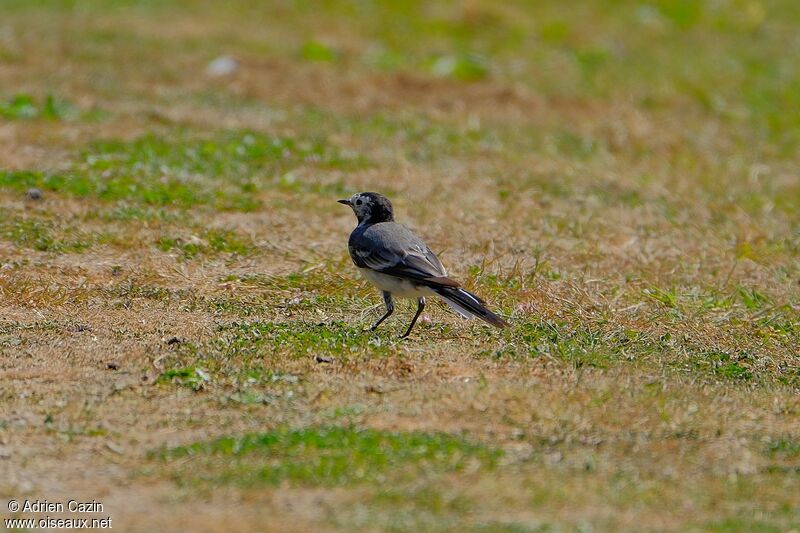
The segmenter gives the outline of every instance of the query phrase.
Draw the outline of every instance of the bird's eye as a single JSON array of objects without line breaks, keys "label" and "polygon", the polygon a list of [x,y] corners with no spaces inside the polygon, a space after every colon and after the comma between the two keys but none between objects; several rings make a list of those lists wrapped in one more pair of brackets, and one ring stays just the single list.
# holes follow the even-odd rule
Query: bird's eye
[{"label": "bird's eye", "polygon": [[355,202],[357,206],[363,205],[362,204],[362,200],[358,199],[359,200],[355,200],[357,201]]}]

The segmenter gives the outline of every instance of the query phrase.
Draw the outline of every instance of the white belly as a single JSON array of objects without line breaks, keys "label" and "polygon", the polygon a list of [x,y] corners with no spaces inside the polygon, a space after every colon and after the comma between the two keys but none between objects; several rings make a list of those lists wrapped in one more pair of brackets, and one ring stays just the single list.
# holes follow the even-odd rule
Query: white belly
[{"label": "white belly", "polygon": [[365,278],[381,290],[389,292],[394,296],[404,298],[416,298],[435,294],[430,288],[417,285],[410,281],[381,273],[365,268],[358,268]]}]

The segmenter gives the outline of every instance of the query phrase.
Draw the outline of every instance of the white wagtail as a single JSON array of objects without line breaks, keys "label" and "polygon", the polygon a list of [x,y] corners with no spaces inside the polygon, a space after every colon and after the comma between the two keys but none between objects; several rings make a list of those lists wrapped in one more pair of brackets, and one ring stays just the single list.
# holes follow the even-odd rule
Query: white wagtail
[{"label": "white wagtail", "polygon": [[484,300],[460,287],[459,283],[447,277],[446,271],[437,257],[422,240],[405,227],[395,222],[391,203],[385,196],[372,192],[363,192],[337,202],[350,206],[357,217],[358,224],[349,237],[349,251],[353,261],[365,278],[381,290],[387,311],[370,329],[374,330],[394,312],[393,296],[417,299],[418,305],[416,313],[403,338],[410,334],[426,303],[425,296],[438,295],[462,317],[477,317],[494,326],[501,328],[508,326],[507,322],[486,308]]}]

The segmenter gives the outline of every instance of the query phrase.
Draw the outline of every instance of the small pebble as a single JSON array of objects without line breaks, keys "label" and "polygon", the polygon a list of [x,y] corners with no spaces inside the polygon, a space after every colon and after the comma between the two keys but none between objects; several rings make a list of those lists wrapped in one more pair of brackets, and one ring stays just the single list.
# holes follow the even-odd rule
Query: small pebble
[{"label": "small pebble", "polygon": [[25,195],[26,199],[34,201],[41,200],[43,197],[43,191],[38,188],[31,188],[26,191]]},{"label": "small pebble", "polygon": [[303,303],[303,299],[299,297],[295,297],[286,301],[286,306],[288,307],[297,306]]},{"label": "small pebble", "polygon": [[222,56],[215,59],[208,64],[206,68],[206,74],[211,77],[220,77],[232,75],[239,69],[239,64],[237,60],[230,56]]},{"label": "small pebble", "polygon": [[110,451],[116,454],[120,455],[124,455],[124,451],[122,447],[117,444],[113,442],[110,441],[105,443],[105,447]]}]

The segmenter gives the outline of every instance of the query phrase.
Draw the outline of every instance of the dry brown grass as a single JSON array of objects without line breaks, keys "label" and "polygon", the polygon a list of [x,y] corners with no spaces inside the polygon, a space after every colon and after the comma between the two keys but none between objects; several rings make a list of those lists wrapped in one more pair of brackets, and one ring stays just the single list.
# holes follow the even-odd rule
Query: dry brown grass
[{"label": "dry brown grass", "polygon": [[[800,528],[800,371],[800,229],[796,142],[783,118],[718,84],[721,57],[770,60],[797,11],[789,3],[767,2],[765,20],[735,11],[716,26],[710,10],[690,28],[625,24],[632,6],[538,7],[471,2],[420,8],[441,26],[409,27],[408,62],[396,71],[372,67],[368,60],[381,31],[398,38],[387,6],[357,14],[336,3],[316,13],[274,5],[270,21],[244,0],[225,8],[206,2],[173,5],[7,6],[0,27],[0,103],[17,93],[63,98],[79,111],[69,119],[0,119],[0,223],[0,496],[11,499],[98,499],[122,530],[510,530],[640,530],[785,531]],[[196,480],[204,458],[163,460],[161,450],[220,437],[331,425],[401,434],[442,432],[503,452],[497,466],[425,472],[412,483],[333,483],[288,477],[273,485],[220,481],[225,465]],[[357,279],[343,246],[354,221],[334,200],[358,189],[389,193],[401,220],[421,233],[453,273],[511,317],[510,331],[491,331],[433,306],[408,342],[393,338],[408,317],[404,306],[377,336],[360,332],[376,315],[377,294]],[[188,205],[148,200],[138,188],[176,175],[220,196],[241,179],[251,179],[255,209],[221,209],[207,199]],[[429,55],[454,53],[465,42],[493,59],[487,78],[473,82],[434,76],[427,65]],[[112,193],[68,185],[45,187],[43,201],[25,200],[24,171],[108,181],[133,176],[134,187]],[[224,151],[249,135],[296,141],[296,152],[319,141],[304,158],[250,156]],[[616,46],[625,52],[591,79],[574,56]],[[207,62],[223,52],[236,55],[241,67],[232,77],[212,80],[202,73]],[[341,58],[332,63],[305,61],[299,51],[311,39],[333,44]],[[512,46],[498,29],[529,28],[556,41],[528,36]],[[200,367],[209,380],[182,384],[174,372]],[[204,141],[216,151],[197,172],[191,159]],[[104,172],[86,163],[91,158],[112,161]],[[703,29],[731,47],[723,55]]]}]

